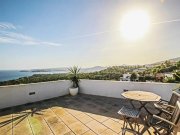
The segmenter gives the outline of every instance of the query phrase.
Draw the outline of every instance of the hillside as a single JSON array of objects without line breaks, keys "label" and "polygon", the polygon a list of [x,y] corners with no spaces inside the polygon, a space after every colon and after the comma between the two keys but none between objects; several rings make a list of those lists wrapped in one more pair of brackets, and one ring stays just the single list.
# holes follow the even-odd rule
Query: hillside
[{"label": "hillside", "polygon": [[[179,60],[179,58],[175,58],[168,61],[162,62],[160,62],[154,66],[150,67],[140,66],[141,65],[129,66],[118,66],[106,67],[94,67],[90,68],[82,69],[82,72],[80,72],[79,77],[81,79],[101,80],[117,80],[117,81],[124,75],[122,74],[128,73],[133,74],[134,77],[137,77],[138,74],[139,81],[157,81],[173,83],[180,83],[180,61],[176,62],[175,61]],[[50,81],[61,80],[68,80],[72,77],[70,74],[66,73],[63,73],[59,74],[36,74],[29,77],[24,77],[14,80],[7,81],[3,82],[0,82],[0,85],[9,85],[20,84],[33,83]],[[163,74],[163,78],[157,79],[157,75],[159,74]],[[171,74],[171,76],[173,75],[173,77],[168,77],[165,78],[165,73]],[[143,71],[139,70],[136,69],[143,69]]]},{"label": "hillside", "polygon": [[151,64],[146,64],[149,66],[156,66],[161,64],[165,62],[165,61],[176,62],[180,61],[180,57],[176,57],[178,58],[174,58],[162,61],[153,63]]}]

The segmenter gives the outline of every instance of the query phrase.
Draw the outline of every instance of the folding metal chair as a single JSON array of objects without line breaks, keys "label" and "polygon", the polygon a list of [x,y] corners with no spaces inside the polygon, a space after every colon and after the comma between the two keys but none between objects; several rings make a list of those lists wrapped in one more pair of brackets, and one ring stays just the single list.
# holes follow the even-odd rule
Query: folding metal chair
[{"label": "folding metal chair", "polygon": [[[118,115],[119,114],[123,117],[124,121],[123,127],[122,130],[122,135],[125,135],[126,130],[127,131],[133,133],[134,135],[138,135],[139,133],[139,125],[137,121],[139,117],[140,113],[140,111],[135,109],[131,109],[124,106],[118,111]],[[133,126],[134,123],[134,128]],[[129,128],[128,126],[129,124]],[[137,127],[137,131],[136,129]]]}]

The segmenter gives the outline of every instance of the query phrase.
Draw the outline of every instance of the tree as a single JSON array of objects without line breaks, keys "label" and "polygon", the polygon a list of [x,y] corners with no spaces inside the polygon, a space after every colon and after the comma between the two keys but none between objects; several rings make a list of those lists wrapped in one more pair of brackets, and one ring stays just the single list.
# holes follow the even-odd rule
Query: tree
[{"label": "tree", "polygon": [[180,82],[180,71],[177,71],[173,74],[174,76],[175,81]]},{"label": "tree", "polygon": [[145,77],[143,76],[139,76],[139,81],[141,82],[145,82]]},{"label": "tree", "polygon": [[164,62],[165,66],[165,67],[169,67],[171,64],[171,62],[167,60]]},{"label": "tree", "polygon": [[137,78],[137,74],[136,73],[132,73],[130,79],[131,81],[135,81]]},{"label": "tree", "polygon": [[178,69],[179,67],[180,69],[180,61],[178,61],[176,65]]}]

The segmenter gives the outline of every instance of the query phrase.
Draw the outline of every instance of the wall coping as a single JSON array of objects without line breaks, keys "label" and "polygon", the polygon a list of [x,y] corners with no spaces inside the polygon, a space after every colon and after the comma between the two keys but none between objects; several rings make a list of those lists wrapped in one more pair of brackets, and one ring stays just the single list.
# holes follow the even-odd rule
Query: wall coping
[{"label": "wall coping", "polygon": [[[177,87],[179,85],[180,87],[180,84],[178,83],[168,83],[154,82],[139,82],[125,81],[121,81],[107,80],[93,80],[85,79],[81,79],[83,82],[83,80],[87,81],[102,82],[107,81],[105,82],[109,82],[124,83],[130,83],[145,84],[158,84],[165,85],[169,84],[172,85],[177,84]],[[9,85],[0,86],[0,88],[13,87],[22,86],[33,85],[38,84],[53,83],[58,82],[71,81],[69,80],[57,80],[55,81],[40,82],[34,83],[23,84]]]},{"label": "wall coping", "polygon": [[32,85],[39,84],[52,83],[58,82],[71,81],[69,80],[58,80],[56,81],[52,81],[42,82],[34,83],[20,84],[12,85],[8,85],[0,86],[0,88],[13,87],[23,86]]},{"label": "wall coping", "polygon": [[86,79],[82,79],[80,80],[91,81],[102,81],[115,82],[129,83],[134,83],[145,84],[149,84],[147,83],[152,84],[152,83],[157,84],[165,84],[163,85],[170,84],[177,84],[178,85],[179,84],[180,85],[179,83],[169,83],[155,82],[141,82],[127,81],[122,81],[108,80],[92,80]]}]

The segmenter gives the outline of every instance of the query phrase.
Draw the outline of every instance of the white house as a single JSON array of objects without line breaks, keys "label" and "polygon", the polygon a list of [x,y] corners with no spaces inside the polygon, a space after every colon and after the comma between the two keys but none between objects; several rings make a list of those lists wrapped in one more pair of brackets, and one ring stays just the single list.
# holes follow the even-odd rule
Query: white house
[{"label": "white house", "polygon": [[165,74],[165,78],[173,78],[174,77],[172,73],[165,73],[164,76]]},{"label": "white house", "polygon": [[121,81],[130,81],[131,74],[127,73],[128,74],[123,74],[123,77],[120,78]]}]

